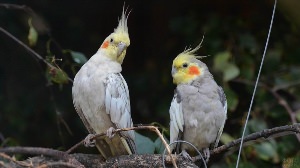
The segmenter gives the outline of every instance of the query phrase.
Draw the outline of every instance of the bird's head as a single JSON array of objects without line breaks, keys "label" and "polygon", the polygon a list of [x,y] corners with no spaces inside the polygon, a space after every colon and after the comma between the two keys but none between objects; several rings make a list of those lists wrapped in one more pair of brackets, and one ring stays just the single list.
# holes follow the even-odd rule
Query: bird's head
[{"label": "bird's head", "polygon": [[121,65],[126,54],[126,50],[129,45],[130,45],[130,41],[127,24],[128,14],[126,17],[126,10],[125,12],[123,7],[123,10],[121,18],[119,21],[118,27],[114,29],[114,32],[109,35],[104,41],[101,46],[99,50],[103,50],[106,53],[105,56],[111,59],[111,60],[119,62]]},{"label": "bird's head", "polygon": [[204,63],[197,59],[197,58],[201,58],[206,56],[196,56],[195,53],[201,46],[201,43],[194,49],[189,48],[181,53],[173,60],[172,71],[171,73],[173,78],[173,83],[177,85],[180,84],[188,84],[197,79],[201,78],[207,71],[207,67]]}]

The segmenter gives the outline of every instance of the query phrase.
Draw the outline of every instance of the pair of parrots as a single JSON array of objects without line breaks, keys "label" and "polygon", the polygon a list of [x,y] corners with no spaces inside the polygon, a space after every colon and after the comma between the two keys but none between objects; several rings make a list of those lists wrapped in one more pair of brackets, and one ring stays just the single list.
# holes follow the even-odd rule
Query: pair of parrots
[{"label": "pair of parrots", "polygon": [[[118,128],[124,128],[133,127],[131,116],[129,92],[126,82],[121,74],[122,69],[121,65],[125,57],[127,48],[130,44],[130,40],[128,32],[126,11],[123,10],[122,15],[119,21],[118,27],[106,38],[98,50],[81,68],[76,75],[74,81],[72,90],[74,106],[85,126],[91,134],[107,132],[107,136],[96,139],[95,145],[105,158],[121,155],[136,153],[135,140],[134,131],[121,132],[114,135],[112,130]],[[197,59],[195,52],[201,47],[201,43],[194,49],[187,49],[181,53],[174,59],[171,72],[173,78],[173,82],[177,85],[170,107],[170,142],[181,140],[188,141],[204,152],[205,156],[209,159],[209,148],[214,148],[217,146],[221,136],[227,115],[227,104],[225,95],[222,88],[217,85],[206,64]],[[194,149],[185,144],[177,144],[175,150],[185,155]]]}]

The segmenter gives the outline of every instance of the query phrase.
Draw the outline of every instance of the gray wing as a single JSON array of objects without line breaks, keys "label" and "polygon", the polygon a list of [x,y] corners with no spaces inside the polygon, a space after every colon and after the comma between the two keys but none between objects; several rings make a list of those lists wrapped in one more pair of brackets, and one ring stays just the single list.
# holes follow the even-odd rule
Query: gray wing
[{"label": "gray wing", "polygon": [[[182,102],[179,95],[175,89],[174,97],[173,97],[169,111],[170,115],[170,143],[171,143],[177,140],[180,134],[181,133],[183,132],[184,122],[182,107]],[[177,146],[175,145],[174,145],[172,146]]]},{"label": "gray wing", "polygon": [[[222,87],[219,86],[218,90],[219,98],[223,106],[224,111],[226,118],[227,116],[227,101],[226,96],[222,88]],[[222,124],[222,125],[219,130],[217,136],[216,140],[213,147],[215,148],[217,147],[222,134],[226,119],[225,117],[225,119]]]},{"label": "gray wing", "polygon": [[[133,124],[131,116],[129,92],[127,84],[123,77],[120,73],[112,73],[107,76],[105,83],[105,103],[106,113],[110,115],[111,121],[115,124],[117,128],[124,128],[133,127]],[[127,141],[132,141],[128,143],[134,143],[135,138],[134,131],[125,131],[120,134],[124,136]]]}]

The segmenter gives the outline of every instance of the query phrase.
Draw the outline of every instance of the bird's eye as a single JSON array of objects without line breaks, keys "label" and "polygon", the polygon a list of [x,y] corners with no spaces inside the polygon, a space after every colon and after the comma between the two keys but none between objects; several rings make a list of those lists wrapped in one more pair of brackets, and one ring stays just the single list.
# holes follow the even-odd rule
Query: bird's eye
[{"label": "bird's eye", "polygon": [[188,67],[188,65],[189,64],[185,63],[181,66],[184,68]]},{"label": "bird's eye", "polygon": [[114,41],[112,37],[110,40],[110,42],[113,42]]}]

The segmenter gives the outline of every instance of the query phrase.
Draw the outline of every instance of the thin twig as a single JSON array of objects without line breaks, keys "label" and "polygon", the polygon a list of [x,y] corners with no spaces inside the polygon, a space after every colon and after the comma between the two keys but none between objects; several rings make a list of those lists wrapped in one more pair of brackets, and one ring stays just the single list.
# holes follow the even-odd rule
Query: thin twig
[{"label": "thin twig", "polygon": [[[261,138],[266,139],[270,137],[274,137],[283,133],[296,134],[300,135],[300,123],[296,123],[296,124],[276,127],[269,129],[265,129],[259,132],[256,132],[245,136],[243,141],[246,142],[257,140]],[[224,145],[218,147],[212,150],[210,150],[210,154],[211,156],[222,153],[229,150],[231,148],[236,146],[240,144],[241,140],[241,138],[234,140]],[[195,161],[202,159],[198,156],[197,156],[192,160],[197,160]],[[287,135],[289,134],[285,134],[283,135]]]},{"label": "thin twig", "polygon": [[[286,110],[290,117],[292,124],[298,123],[297,122],[296,116],[295,113],[297,113],[293,111],[291,107],[285,99],[277,92],[279,87],[273,86],[275,87],[271,88],[265,84],[261,82],[257,85],[264,88],[272,94],[277,100],[279,105],[280,105]],[[236,79],[233,81],[241,83],[248,85],[254,85],[254,83],[250,81],[241,79]],[[297,139],[300,143],[300,135],[298,134],[296,134]]]},{"label": "thin twig", "polygon": [[160,132],[157,127],[153,126],[149,126],[154,128],[154,130],[160,138],[164,145],[165,145],[165,149],[166,148],[168,153],[171,158],[172,163],[175,168],[177,168],[177,165],[175,160],[173,156],[172,155],[170,148],[170,147],[166,141],[165,140],[163,136]]},{"label": "thin twig", "polygon": [[5,159],[15,163],[21,166],[29,167],[33,165],[25,163],[24,162],[18,161],[12,158],[4,153],[0,153],[0,157],[4,158]]},{"label": "thin twig", "polygon": [[[300,132],[300,123],[296,123],[296,124],[276,127],[269,129],[265,129],[259,132],[256,132],[248,135],[244,137],[244,142],[246,142],[259,139],[260,138],[262,138],[267,139],[268,137],[277,135],[281,133],[289,132],[299,134]],[[233,141],[221,146],[214,149],[210,151],[211,155],[221,153],[228,150],[228,149],[237,145],[240,144],[241,140],[241,138],[234,140]]]},{"label": "thin twig", "polygon": [[284,84],[276,86],[274,86],[273,90],[276,91],[283,89],[288,89],[286,88],[297,86],[295,85],[300,85],[300,81],[295,81],[291,82]]},{"label": "thin twig", "polygon": [[7,9],[11,9],[22,10],[28,13],[29,14],[34,14],[34,11],[29,7],[25,5],[10,4],[6,3],[2,3],[1,2],[0,7],[3,7]]},{"label": "thin twig", "polygon": [[[154,131],[159,137],[163,143],[171,159],[172,163],[175,168],[177,168],[176,162],[173,156],[172,156],[170,148],[168,144],[165,140],[163,136],[160,132],[157,127],[153,126],[138,126],[136,127],[125,128],[115,129],[113,132],[113,134],[120,132],[134,130],[147,130]],[[66,153],[70,153],[71,152],[78,147],[83,144],[84,140],[83,140],[76,144],[66,151]],[[97,134],[90,139],[92,141],[99,137],[106,135],[106,133],[100,133],[98,134]]]},{"label": "thin twig", "polygon": [[77,148],[82,145],[83,145],[84,141],[85,140],[81,140],[81,141],[74,145],[65,152],[66,153],[68,154],[72,152]]},{"label": "thin twig", "polygon": [[[285,99],[281,96],[275,91],[271,89],[269,91],[272,93],[277,100],[279,104],[285,108],[289,115],[292,122],[292,124],[298,123],[297,122],[295,113]],[[296,134],[296,136],[298,140],[299,143],[300,141],[300,135],[298,134]]]},{"label": "thin twig", "polygon": [[[51,68],[56,69],[58,69],[49,62],[33,50],[21,41],[7,31],[1,27],[0,26],[0,31],[2,32],[6,35],[12,39],[28,51],[31,55],[35,57],[39,60],[40,60],[45,63],[45,64]],[[73,81],[68,75],[67,77],[70,82],[74,82]]]}]

